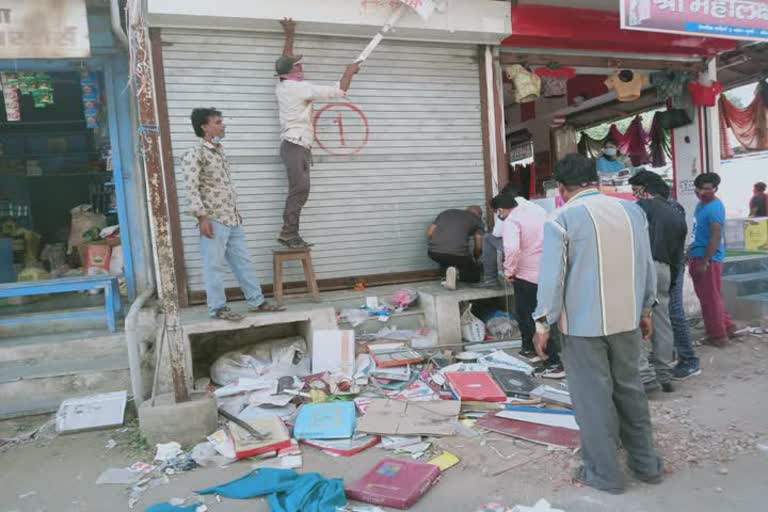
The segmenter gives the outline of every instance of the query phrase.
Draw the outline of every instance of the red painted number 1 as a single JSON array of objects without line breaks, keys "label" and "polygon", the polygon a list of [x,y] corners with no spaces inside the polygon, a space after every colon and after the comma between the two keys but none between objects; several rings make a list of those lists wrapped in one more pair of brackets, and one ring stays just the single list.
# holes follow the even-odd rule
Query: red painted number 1
[{"label": "red painted number 1", "polygon": [[338,126],[339,136],[341,146],[346,146],[346,142],[345,138],[344,133],[343,121],[341,112],[336,112],[336,119],[333,120],[332,123]]}]

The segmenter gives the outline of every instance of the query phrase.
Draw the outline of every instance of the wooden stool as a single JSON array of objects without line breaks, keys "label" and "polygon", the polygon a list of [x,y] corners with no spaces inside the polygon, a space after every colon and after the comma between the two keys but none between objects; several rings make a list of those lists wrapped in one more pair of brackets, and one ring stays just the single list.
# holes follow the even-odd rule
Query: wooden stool
[{"label": "wooden stool", "polygon": [[287,249],[273,250],[273,282],[274,296],[278,305],[283,305],[283,282],[282,269],[283,263],[287,261],[300,260],[302,264],[308,292],[312,295],[315,301],[319,301],[320,294],[315,275],[311,255],[311,249],[306,248],[300,249]]}]

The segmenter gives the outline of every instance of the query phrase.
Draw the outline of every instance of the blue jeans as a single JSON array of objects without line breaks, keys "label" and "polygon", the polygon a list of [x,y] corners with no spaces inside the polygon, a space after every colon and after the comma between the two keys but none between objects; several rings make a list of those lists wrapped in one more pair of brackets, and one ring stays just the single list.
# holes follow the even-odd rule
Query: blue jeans
[{"label": "blue jeans", "polygon": [[674,341],[674,348],[677,354],[679,363],[699,365],[699,360],[693,349],[689,327],[684,307],[683,298],[683,294],[685,274],[685,265],[678,269],[678,274],[674,284],[670,290],[669,313],[673,331]]},{"label": "blue jeans", "polygon": [[250,307],[257,307],[263,303],[265,299],[248,250],[244,233],[242,226],[228,226],[212,220],[214,238],[210,239],[200,234],[200,246],[203,265],[203,269],[209,315],[214,316],[217,311],[226,305],[226,300],[224,284],[226,270],[225,260],[235,275]]}]

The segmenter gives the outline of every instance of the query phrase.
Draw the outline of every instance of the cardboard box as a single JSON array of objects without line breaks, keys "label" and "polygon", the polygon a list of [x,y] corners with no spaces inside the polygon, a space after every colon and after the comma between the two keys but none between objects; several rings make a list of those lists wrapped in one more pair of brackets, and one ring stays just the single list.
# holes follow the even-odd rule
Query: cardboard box
[{"label": "cardboard box", "polygon": [[746,251],[768,251],[768,218],[761,218],[757,219],[750,219],[744,222],[744,247]]}]

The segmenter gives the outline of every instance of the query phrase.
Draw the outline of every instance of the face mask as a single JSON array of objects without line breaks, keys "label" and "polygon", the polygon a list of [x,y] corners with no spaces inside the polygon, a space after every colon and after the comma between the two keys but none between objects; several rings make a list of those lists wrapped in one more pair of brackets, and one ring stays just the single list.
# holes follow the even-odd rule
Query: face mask
[{"label": "face mask", "polygon": [[291,81],[303,81],[304,79],[304,75],[303,71],[292,71],[292,72],[282,75],[280,75],[280,78]]},{"label": "face mask", "polygon": [[211,138],[212,142],[212,143],[217,145],[221,143],[223,137],[215,136]]},{"label": "face mask", "polygon": [[603,151],[604,155],[608,156],[613,157],[617,155],[617,149],[615,148],[605,148]]}]

